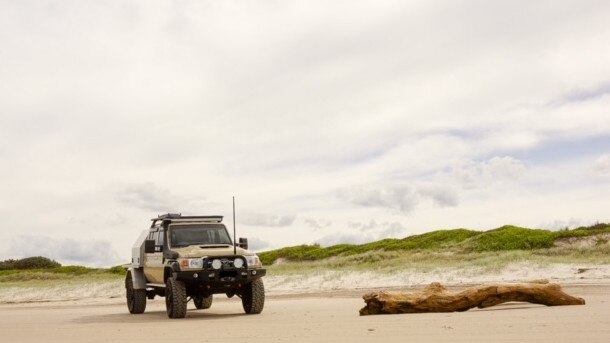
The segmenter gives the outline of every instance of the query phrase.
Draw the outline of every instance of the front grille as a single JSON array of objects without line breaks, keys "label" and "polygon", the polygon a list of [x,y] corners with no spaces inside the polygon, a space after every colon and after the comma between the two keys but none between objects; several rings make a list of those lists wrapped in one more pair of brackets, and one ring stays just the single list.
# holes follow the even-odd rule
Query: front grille
[{"label": "front grille", "polygon": [[222,257],[209,257],[204,261],[204,265],[206,269],[214,269],[212,265],[213,261],[217,259],[221,261],[221,266],[220,270],[232,270],[236,269],[234,265],[234,260],[237,259],[241,259],[243,262],[242,266],[245,266],[246,264],[243,258],[238,256],[226,256]]}]

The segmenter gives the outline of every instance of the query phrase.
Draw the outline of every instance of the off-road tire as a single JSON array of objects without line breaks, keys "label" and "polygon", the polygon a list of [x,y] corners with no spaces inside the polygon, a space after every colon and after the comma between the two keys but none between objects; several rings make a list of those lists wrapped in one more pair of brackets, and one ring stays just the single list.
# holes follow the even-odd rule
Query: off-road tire
[{"label": "off-road tire", "polygon": [[128,272],[126,276],[125,282],[126,294],[126,300],[128,309],[131,314],[140,314],[144,312],[146,307],[146,290],[144,289],[139,290],[133,288],[133,282],[131,272]]},{"label": "off-road tire", "polygon": [[187,302],[186,288],[184,282],[176,280],[170,277],[166,282],[165,296],[166,308],[167,314],[169,318],[183,318],[186,316]]},{"label": "off-road tire", "polygon": [[264,307],[265,298],[265,294],[263,280],[260,278],[256,279],[246,286],[242,294],[242,303],[245,313],[250,314],[257,314],[261,313]]},{"label": "off-road tire", "polygon": [[209,295],[208,297],[199,296],[197,297],[193,297],[193,302],[196,308],[199,309],[208,309],[211,307],[213,300],[213,295]]}]

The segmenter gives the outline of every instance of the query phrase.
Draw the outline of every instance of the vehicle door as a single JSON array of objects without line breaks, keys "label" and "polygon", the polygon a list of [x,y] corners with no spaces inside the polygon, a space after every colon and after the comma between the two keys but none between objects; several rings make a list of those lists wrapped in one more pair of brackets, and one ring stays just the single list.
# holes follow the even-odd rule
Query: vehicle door
[{"label": "vehicle door", "polygon": [[152,231],[147,239],[155,241],[155,248],[153,253],[149,253],[145,254],[145,265],[144,272],[148,281],[151,283],[157,283],[162,284],[164,283],[163,276],[164,271],[163,256],[163,239],[164,241],[163,229],[158,226],[150,230]]}]

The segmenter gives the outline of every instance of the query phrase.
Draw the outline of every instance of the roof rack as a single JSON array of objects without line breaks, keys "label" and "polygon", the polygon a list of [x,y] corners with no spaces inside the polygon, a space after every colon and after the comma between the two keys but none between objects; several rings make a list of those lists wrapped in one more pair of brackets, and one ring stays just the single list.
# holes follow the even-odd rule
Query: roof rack
[{"label": "roof rack", "polygon": [[181,213],[169,213],[165,214],[159,214],[157,218],[153,218],[152,220],[169,219],[174,218],[178,218],[182,217]]},{"label": "roof rack", "polygon": [[151,228],[155,225],[157,221],[203,221],[218,222],[222,222],[223,216],[218,215],[210,216],[184,216],[180,213],[169,213],[165,214],[161,214],[156,218],[151,219],[152,223]]}]

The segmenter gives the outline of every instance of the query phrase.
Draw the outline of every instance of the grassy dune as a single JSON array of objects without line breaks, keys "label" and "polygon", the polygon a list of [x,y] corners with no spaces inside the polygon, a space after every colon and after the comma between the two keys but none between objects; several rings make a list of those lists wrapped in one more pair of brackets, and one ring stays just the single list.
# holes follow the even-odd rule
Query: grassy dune
[{"label": "grassy dune", "polygon": [[[375,270],[379,272],[393,272],[406,269],[423,271],[438,268],[476,268],[486,272],[497,271],[512,263],[527,262],[542,265],[567,263],[610,264],[610,245],[606,237],[610,232],[610,224],[598,224],[590,227],[583,227],[571,230],[553,231],[507,226],[483,232],[463,229],[441,230],[407,237],[403,239],[388,239],[360,245],[343,244],[327,247],[316,245],[301,245],[260,253],[261,260],[274,274],[288,274],[319,270]],[[582,241],[585,237],[594,242],[582,247],[558,244],[569,240]]]}]

